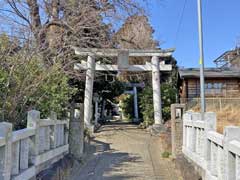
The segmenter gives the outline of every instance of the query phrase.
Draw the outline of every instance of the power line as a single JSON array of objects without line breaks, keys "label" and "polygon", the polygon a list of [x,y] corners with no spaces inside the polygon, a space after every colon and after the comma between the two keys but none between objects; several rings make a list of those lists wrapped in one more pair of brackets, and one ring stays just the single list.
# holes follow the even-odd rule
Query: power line
[{"label": "power line", "polygon": [[174,43],[175,47],[176,45],[176,44],[178,37],[181,26],[183,21],[184,13],[186,8],[187,0],[184,0],[184,2],[180,17],[178,24],[175,38]]}]

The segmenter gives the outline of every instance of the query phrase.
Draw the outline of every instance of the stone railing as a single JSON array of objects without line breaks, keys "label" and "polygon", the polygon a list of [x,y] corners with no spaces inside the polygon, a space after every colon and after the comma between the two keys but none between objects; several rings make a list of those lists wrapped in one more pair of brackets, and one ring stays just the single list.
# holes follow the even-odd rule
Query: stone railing
[{"label": "stone railing", "polygon": [[220,134],[216,132],[216,117],[215,113],[205,113],[204,116],[205,121],[203,121],[200,113],[186,112],[183,117],[183,145],[182,150],[187,159],[191,160],[195,164],[200,168],[204,179],[209,180],[240,180],[240,127],[231,126],[225,127],[224,131],[224,135]]},{"label": "stone railing", "polygon": [[26,180],[30,179],[34,177],[41,171],[47,168],[52,164],[56,162],[61,159],[64,155],[68,153],[69,149],[68,140],[68,128],[69,124],[67,120],[63,121],[57,120],[56,114],[52,112],[51,118],[45,119],[40,119],[40,112],[34,110],[29,112],[28,113],[27,124],[27,128],[16,131],[12,131],[12,124],[4,122],[0,123],[0,180]]}]

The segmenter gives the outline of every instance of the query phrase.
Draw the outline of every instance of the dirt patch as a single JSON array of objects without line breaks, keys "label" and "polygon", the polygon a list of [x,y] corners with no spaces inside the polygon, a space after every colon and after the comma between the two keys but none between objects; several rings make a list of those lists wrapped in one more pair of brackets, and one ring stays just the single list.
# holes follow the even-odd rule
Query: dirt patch
[{"label": "dirt patch", "polygon": [[182,155],[180,156],[179,156],[174,160],[176,168],[179,169],[184,180],[202,180],[202,179],[200,175],[196,170],[194,166],[185,159],[183,155]]}]

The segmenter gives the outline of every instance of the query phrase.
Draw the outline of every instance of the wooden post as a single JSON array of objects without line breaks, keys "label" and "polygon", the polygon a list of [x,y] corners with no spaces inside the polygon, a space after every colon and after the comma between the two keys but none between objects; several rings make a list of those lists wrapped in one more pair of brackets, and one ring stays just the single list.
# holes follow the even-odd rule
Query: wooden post
[{"label": "wooden post", "polygon": [[161,97],[160,80],[160,75],[159,62],[159,58],[155,56],[153,56],[151,62],[152,60],[152,81],[153,95],[154,113],[154,124],[157,125],[161,125],[163,124],[162,115],[162,110]]},{"label": "wooden post", "polygon": [[10,180],[11,175],[11,171],[12,161],[11,162],[12,156],[12,124],[4,122],[3,122],[1,123],[0,124],[0,137],[4,137],[6,142],[4,147],[0,147],[0,179],[3,180]]},{"label": "wooden post", "polygon": [[95,65],[95,61],[94,57],[90,56],[88,56],[87,65],[86,79],[85,90],[84,107],[84,122],[87,128],[91,128],[92,126],[90,120],[91,122],[92,112],[92,105],[93,87],[94,77]]}]

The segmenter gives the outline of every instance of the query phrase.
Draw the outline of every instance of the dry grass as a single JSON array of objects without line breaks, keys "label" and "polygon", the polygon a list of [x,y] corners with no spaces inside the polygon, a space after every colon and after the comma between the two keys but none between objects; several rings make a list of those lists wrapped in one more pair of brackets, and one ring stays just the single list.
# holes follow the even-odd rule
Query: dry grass
[{"label": "dry grass", "polygon": [[[209,105],[207,105],[207,111],[210,112],[215,112],[217,115],[217,132],[222,133],[223,133],[225,125],[226,126],[240,126],[240,103],[239,106],[233,105],[227,105],[221,108],[221,110],[213,106]],[[197,106],[190,109],[196,112],[199,112],[200,110],[199,106]]]}]

